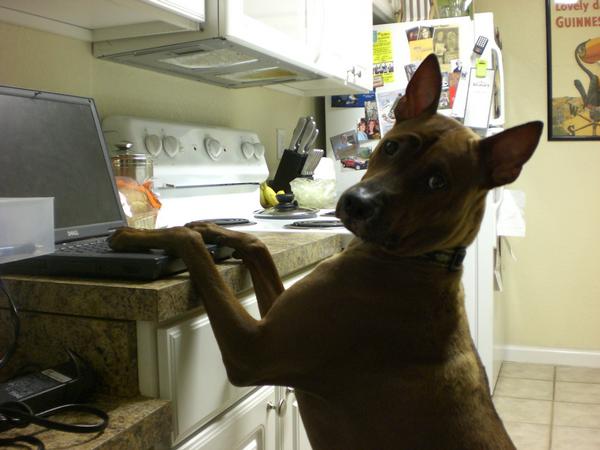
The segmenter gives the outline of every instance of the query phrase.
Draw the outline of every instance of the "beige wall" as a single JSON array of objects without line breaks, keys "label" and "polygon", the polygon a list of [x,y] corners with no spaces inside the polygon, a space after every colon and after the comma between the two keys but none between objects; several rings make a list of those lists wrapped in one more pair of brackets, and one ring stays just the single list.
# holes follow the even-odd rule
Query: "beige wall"
[{"label": "beige wall", "polygon": [[285,128],[289,138],[299,115],[315,115],[320,129],[324,124],[322,100],[288,95],[265,88],[250,88],[237,90],[225,89],[185,79],[126,66],[93,58],[91,54],[91,44],[65,37],[0,22],[0,84],[93,97],[96,101],[101,117],[116,114],[126,114],[178,121],[187,121],[205,124],[255,130],[266,147],[269,166],[272,172],[277,167],[275,128]]},{"label": "beige wall", "polygon": [[[527,223],[527,237],[509,239],[518,261],[503,257],[505,290],[498,298],[505,314],[505,332],[507,344],[600,350],[600,238],[600,142],[548,142],[545,133],[533,159],[526,165],[520,178],[511,188],[523,190],[527,197],[526,215]],[[513,0],[476,0],[475,4],[478,11],[492,11],[501,32],[506,78],[508,126],[535,119],[543,120],[547,126],[545,27],[545,2]]]}]

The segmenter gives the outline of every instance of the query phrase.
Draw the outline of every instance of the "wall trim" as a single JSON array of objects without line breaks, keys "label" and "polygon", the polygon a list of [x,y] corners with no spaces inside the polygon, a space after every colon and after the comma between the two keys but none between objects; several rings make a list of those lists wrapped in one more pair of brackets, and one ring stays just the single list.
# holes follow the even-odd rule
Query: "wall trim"
[{"label": "wall trim", "polygon": [[563,348],[516,346],[509,345],[502,347],[505,361],[528,363],[533,363],[559,365],[564,365],[600,368],[600,351],[593,351]]}]

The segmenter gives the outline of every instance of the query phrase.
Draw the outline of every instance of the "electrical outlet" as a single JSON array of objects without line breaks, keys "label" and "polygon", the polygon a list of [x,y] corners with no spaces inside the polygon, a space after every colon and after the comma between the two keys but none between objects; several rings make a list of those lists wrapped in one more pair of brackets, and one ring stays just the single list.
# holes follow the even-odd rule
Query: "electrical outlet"
[{"label": "electrical outlet", "polygon": [[286,136],[286,131],[285,129],[277,128],[276,131],[276,135],[277,155],[278,159],[281,159],[286,146],[285,142]]}]

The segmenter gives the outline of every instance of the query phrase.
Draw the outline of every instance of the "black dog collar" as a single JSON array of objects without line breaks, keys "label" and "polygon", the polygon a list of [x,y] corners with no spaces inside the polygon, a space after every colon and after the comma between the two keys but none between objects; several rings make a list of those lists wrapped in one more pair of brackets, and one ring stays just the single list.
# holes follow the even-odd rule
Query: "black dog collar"
[{"label": "black dog collar", "polygon": [[462,264],[466,256],[466,247],[458,247],[451,250],[443,250],[431,252],[418,257],[420,259],[425,259],[441,265],[447,267],[448,271],[453,272],[458,271],[462,268]]}]

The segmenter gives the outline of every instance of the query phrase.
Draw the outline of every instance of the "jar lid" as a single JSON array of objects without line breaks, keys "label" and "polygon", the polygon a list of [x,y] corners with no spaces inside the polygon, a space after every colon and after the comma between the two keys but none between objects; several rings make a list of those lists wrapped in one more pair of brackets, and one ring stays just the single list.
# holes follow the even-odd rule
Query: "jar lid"
[{"label": "jar lid", "polygon": [[119,154],[112,157],[111,158],[113,165],[120,166],[130,165],[139,166],[143,166],[152,165],[152,160],[144,154],[136,153],[125,153],[123,154]]}]

